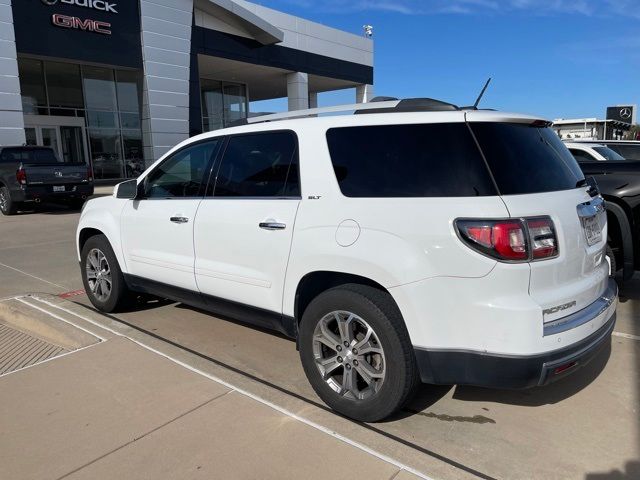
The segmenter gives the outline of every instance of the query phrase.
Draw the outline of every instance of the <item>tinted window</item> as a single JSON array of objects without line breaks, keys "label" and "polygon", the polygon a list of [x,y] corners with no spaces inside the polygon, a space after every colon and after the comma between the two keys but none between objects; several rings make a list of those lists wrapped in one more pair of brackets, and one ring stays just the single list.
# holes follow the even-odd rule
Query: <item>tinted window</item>
[{"label": "tinted window", "polygon": [[151,172],[145,179],[145,197],[152,198],[196,197],[201,195],[201,186],[205,175],[208,171],[207,167],[217,148],[219,142],[215,140],[188,147],[174,154]]},{"label": "tinted window", "polygon": [[433,197],[495,195],[496,193],[482,158],[465,123],[444,124],[393,125],[334,128],[327,131],[327,138],[334,170],[342,193],[349,197]]},{"label": "tinted window", "polygon": [[611,149],[607,147],[593,147],[593,149],[601,155],[607,160],[616,161],[623,161],[626,159]]},{"label": "tinted window", "polygon": [[640,160],[640,145],[635,145],[613,144],[609,144],[608,147],[616,152],[620,155],[627,160]]},{"label": "tinted window", "polygon": [[298,173],[297,144],[295,134],[291,132],[269,132],[256,134],[234,136],[230,138],[218,171],[215,183],[215,196],[224,197],[261,197],[300,196]]},{"label": "tinted window", "polygon": [[573,189],[584,177],[575,159],[553,130],[549,128],[541,128],[525,124],[497,123],[470,123],[471,127],[475,134],[491,169],[501,194],[524,194]]},{"label": "tinted window", "polygon": [[576,149],[569,149],[571,153],[578,162],[582,162],[595,161],[597,160],[589,154],[585,151]]},{"label": "tinted window", "polygon": [[57,163],[61,162],[52,149],[44,148],[36,148],[32,149],[26,148],[6,148],[2,150],[1,162],[7,162],[31,164],[44,164]]}]

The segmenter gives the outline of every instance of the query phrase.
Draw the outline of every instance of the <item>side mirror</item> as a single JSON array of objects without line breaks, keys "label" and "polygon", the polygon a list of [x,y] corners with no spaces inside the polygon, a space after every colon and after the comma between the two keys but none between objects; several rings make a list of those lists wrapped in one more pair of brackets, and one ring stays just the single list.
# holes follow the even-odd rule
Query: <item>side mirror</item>
[{"label": "side mirror", "polygon": [[137,179],[132,179],[134,180],[129,180],[116,185],[116,198],[127,199],[135,199],[138,195],[138,190]]}]

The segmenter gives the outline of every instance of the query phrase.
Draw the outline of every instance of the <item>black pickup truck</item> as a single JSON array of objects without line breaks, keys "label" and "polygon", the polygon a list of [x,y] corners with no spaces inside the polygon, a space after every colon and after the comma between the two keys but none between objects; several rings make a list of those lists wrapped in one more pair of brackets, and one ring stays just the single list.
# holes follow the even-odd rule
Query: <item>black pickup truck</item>
[{"label": "black pickup truck", "polygon": [[636,270],[640,270],[640,161],[625,160],[627,161],[578,161],[586,177],[592,176],[596,179],[600,191],[606,202],[609,232],[608,242],[614,256],[612,263],[614,270],[622,270],[623,280],[629,280]]},{"label": "black pickup truck", "polygon": [[83,204],[86,198],[92,195],[94,190],[92,173],[90,167],[83,163],[64,163],[58,158],[53,149],[46,147],[22,146],[10,147],[0,147],[0,211],[5,215],[12,215],[27,203],[39,203],[43,201],[63,202],[69,204],[73,207],[78,208]]}]

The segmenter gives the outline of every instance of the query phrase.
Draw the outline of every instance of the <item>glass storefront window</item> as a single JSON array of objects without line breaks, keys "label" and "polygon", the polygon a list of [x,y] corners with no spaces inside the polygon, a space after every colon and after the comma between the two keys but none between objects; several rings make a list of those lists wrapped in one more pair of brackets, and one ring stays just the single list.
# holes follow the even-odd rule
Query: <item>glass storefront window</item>
[{"label": "glass storefront window", "polygon": [[201,79],[201,97],[203,120],[203,130],[208,131],[219,129],[229,125],[230,123],[247,117],[247,101],[246,86],[241,84],[236,84],[208,79]]},{"label": "glass storefront window", "polygon": [[[45,143],[56,147],[62,138],[62,152],[66,161],[91,161],[96,179],[113,179],[138,176],[145,168],[142,139],[141,120],[142,72],[135,70],[121,70],[19,57],[18,61],[23,105],[25,115],[40,115],[85,117],[85,127],[80,127],[76,121],[66,125],[63,118],[56,127],[39,126],[25,129],[28,144]],[[85,139],[88,153],[90,158],[85,159]],[[47,120],[44,125],[51,125]]]},{"label": "glass storefront window", "polygon": [[123,140],[124,159],[126,175],[129,178],[134,178],[140,175],[145,170],[146,166],[144,161],[141,130],[122,130]]},{"label": "glass storefront window", "polygon": [[120,131],[116,129],[102,129],[90,128],[88,131],[94,175],[97,179],[123,178],[123,166],[121,148],[121,138]]},{"label": "glass storefront window", "polygon": [[84,104],[82,92],[82,85],[80,71],[80,66],[72,64],[46,61],[45,64],[45,73],[49,104],[50,107],[76,108],[83,108]]},{"label": "glass storefront window", "polygon": [[225,126],[230,123],[247,117],[246,105],[247,103],[246,86],[238,84],[232,85],[225,83],[223,88],[224,104],[224,114]]},{"label": "glass storefront window", "polygon": [[18,63],[21,91],[23,111],[26,114],[38,114],[37,106],[46,106],[47,102],[42,62],[38,60],[27,59],[21,58]]},{"label": "glass storefront window", "polygon": [[85,108],[88,110],[105,110],[114,112],[118,110],[116,95],[116,90],[114,76],[114,71],[110,69],[95,67],[85,67],[82,68],[83,74],[83,82],[85,98]]},{"label": "glass storefront window", "polygon": [[86,114],[87,119],[87,123],[89,127],[107,128],[118,128],[119,126],[118,117],[117,112],[101,111],[87,111]]},{"label": "glass storefront window", "polygon": [[138,113],[140,109],[140,103],[142,83],[140,73],[136,71],[117,70],[116,75],[117,95],[119,110],[122,112],[134,112]]}]

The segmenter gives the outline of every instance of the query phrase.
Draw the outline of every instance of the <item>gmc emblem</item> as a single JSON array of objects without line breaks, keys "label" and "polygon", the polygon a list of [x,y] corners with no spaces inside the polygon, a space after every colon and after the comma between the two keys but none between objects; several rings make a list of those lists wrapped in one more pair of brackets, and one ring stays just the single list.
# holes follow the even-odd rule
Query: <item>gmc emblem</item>
[{"label": "gmc emblem", "polygon": [[79,18],[58,14],[52,14],[52,23],[57,26],[70,29],[75,29],[103,34],[107,35],[111,35],[111,23],[89,19],[83,20]]}]

